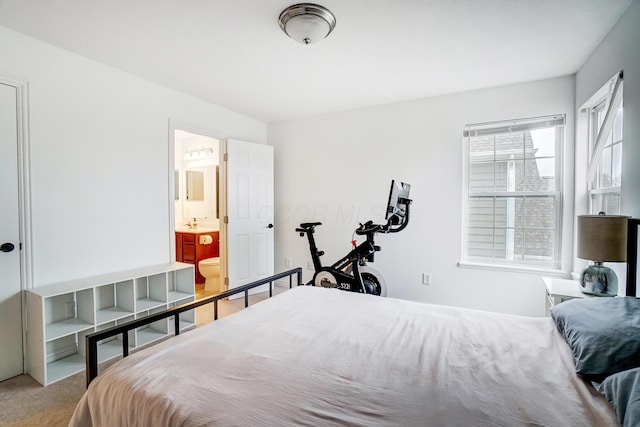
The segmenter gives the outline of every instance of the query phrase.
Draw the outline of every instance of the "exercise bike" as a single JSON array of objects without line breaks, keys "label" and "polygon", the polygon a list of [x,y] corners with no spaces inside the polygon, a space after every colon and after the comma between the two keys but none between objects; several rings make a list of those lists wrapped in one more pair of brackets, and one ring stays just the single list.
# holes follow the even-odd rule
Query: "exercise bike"
[{"label": "exercise bike", "polygon": [[409,207],[412,201],[409,197],[410,185],[402,182],[398,182],[394,180],[391,184],[385,219],[387,224],[376,224],[371,221],[361,224],[355,229],[355,234],[365,236],[365,240],[358,245],[355,240],[352,241],[353,249],[342,258],[330,266],[322,266],[320,258],[325,253],[317,248],[314,236],[316,227],[323,224],[319,222],[302,223],[296,230],[302,237],[307,236],[312,260],[315,272],[313,278],[307,285],[335,288],[347,291],[386,296],[387,292],[386,282],[380,273],[366,264],[374,261],[375,252],[382,250],[374,241],[376,233],[393,233],[401,231],[409,224]]}]

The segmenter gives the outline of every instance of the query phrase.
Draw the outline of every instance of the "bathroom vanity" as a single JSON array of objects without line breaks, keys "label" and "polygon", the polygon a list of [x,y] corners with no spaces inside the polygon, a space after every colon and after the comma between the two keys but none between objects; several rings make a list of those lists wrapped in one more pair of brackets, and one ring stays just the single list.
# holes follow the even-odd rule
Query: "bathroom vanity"
[{"label": "bathroom vanity", "polygon": [[176,230],[175,234],[176,238],[176,261],[195,265],[195,280],[197,284],[205,284],[205,279],[200,272],[198,264],[200,260],[219,256],[219,231],[211,229],[194,229]]}]

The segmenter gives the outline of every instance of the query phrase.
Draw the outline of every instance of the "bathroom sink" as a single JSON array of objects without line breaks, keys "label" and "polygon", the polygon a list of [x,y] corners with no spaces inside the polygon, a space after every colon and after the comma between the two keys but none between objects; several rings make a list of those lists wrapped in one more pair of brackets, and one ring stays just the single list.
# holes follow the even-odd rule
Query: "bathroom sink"
[{"label": "bathroom sink", "polygon": [[218,232],[219,230],[214,228],[202,227],[194,228],[196,229],[185,227],[177,227],[176,226],[175,231],[181,232],[192,233],[196,234],[199,233]]}]

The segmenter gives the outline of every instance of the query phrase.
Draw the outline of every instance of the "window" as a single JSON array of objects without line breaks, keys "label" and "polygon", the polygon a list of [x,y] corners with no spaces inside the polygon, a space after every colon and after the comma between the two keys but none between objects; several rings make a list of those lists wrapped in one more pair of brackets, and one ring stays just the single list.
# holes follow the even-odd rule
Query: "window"
[{"label": "window", "polygon": [[622,178],[623,113],[622,80],[621,75],[616,75],[594,96],[596,100],[581,111],[588,113],[589,125],[589,162],[587,174],[589,197],[589,209],[592,214],[603,212],[610,214],[620,214],[620,205]]},{"label": "window", "polygon": [[470,262],[498,264],[517,267],[560,268],[560,243],[562,168],[561,156],[564,133],[565,115],[552,116],[482,124],[467,125],[464,130],[465,154],[465,220],[463,250],[463,260]]}]

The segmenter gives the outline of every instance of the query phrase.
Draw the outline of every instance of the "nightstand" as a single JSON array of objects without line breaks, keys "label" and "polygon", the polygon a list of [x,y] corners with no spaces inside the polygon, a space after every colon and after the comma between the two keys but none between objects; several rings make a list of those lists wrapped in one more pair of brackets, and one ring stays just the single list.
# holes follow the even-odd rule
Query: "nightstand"
[{"label": "nightstand", "polygon": [[589,298],[594,296],[582,293],[579,288],[579,281],[575,280],[543,277],[542,280],[544,284],[546,292],[545,307],[545,317],[550,315],[550,309],[556,305],[568,300],[578,298]]}]

